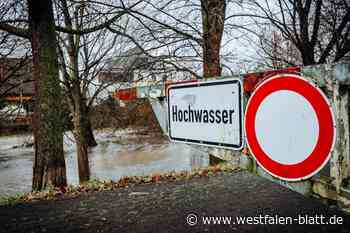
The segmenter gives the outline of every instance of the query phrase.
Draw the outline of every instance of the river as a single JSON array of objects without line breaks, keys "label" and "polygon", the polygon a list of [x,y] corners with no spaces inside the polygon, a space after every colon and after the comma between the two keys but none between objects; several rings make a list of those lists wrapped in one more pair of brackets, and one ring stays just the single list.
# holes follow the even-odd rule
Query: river
[{"label": "river", "polygon": [[[91,173],[91,178],[101,180],[117,180],[124,176],[131,176],[148,175],[173,171],[182,171],[209,165],[209,160],[208,155],[189,146],[184,144],[172,143],[164,139],[156,139],[151,135],[137,133],[141,130],[128,129],[115,131],[108,129],[95,132],[97,142],[99,146],[90,149],[89,154]],[[13,136],[0,137],[0,196],[8,196],[30,191],[31,189],[33,160],[34,156],[34,151],[33,147],[24,145],[33,141],[32,136],[28,135],[17,135]],[[75,144],[71,133],[67,133],[64,138],[64,146],[68,184],[77,185],[79,181],[78,176],[76,152]]]}]

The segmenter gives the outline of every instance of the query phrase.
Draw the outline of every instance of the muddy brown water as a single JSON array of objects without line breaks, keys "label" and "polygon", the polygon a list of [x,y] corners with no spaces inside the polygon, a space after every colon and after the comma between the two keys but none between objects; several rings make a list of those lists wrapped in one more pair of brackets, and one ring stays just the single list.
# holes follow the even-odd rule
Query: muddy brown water
[{"label": "muddy brown water", "polygon": [[[182,144],[171,143],[166,140],[155,140],[151,137],[146,135],[136,135],[133,130],[123,130],[114,132],[110,131],[101,131],[96,133],[96,139],[99,145],[91,149],[89,154],[91,173],[92,179],[107,180],[117,180],[124,176],[134,176],[147,175],[172,171],[182,171],[209,165],[209,157],[204,153],[196,150],[189,146]],[[0,196],[9,196],[30,191],[32,179],[32,171],[34,152],[32,147],[25,147],[24,145],[32,140],[31,136],[25,135],[16,135],[18,136],[0,137]],[[69,134],[65,136],[65,144],[64,144],[68,184],[77,185],[79,181],[76,154],[76,149],[72,138]]]}]

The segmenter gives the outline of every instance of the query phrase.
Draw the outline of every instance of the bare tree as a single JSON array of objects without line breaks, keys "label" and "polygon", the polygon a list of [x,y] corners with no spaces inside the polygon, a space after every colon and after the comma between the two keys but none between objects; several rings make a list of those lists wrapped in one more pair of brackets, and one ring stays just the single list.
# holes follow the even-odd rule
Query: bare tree
[{"label": "bare tree", "polygon": [[[63,0],[59,0],[56,5],[57,11],[57,18],[61,25],[67,30],[72,32],[67,34],[59,33],[59,47],[61,66],[64,87],[73,120],[74,130],[74,135],[77,147],[77,154],[80,183],[86,181],[90,178],[90,174],[88,154],[88,147],[97,146],[93,133],[89,117],[89,113],[92,106],[101,92],[113,83],[101,83],[96,80],[107,61],[118,54],[117,48],[121,49],[125,42],[120,39],[120,34],[113,34],[107,29],[109,26],[106,22],[105,14],[111,14],[113,21],[109,23],[118,24],[125,19],[125,14],[119,14],[121,9],[126,9],[126,5],[111,5],[95,2],[91,5],[89,1],[78,2]],[[93,28],[97,25],[103,25],[105,26],[95,31],[83,32],[88,28]],[[134,7],[138,5],[140,1],[132,3],[130,7]],[[102,12],[104,6],[107,13]]]},{"label": "bare tree", "polygon": [[35,157],[33,169],[33,190],[39,190],[49,185],[56,186],[66,185],[66,176],[65,163],[63,151],[63,127],[61,107],[61,89],[58,77],[58,70],[57,55],[55,47],[56,41],[55,25],[53,13],[52,1],[35,1],[30,0],[26,1],[8,1],[2,4],[0,22],[0,29],[13,35],[30,40],[33,59],[33,75],[35,82],[35,112],[34,123]]},{"label": "bare tree", "polygon": [[28,0],[29,24],[31,36],[31,41],[33,57],[33,72],[35,80],[35,98],[36,102],[35,109],[34,125],[35,147],[35,155],[33,175],[33,190],[40,190],[48,185],[59,186],[67,184],[66,177],[65,163],[63,149],[63,117],[61,109],[62,103],[62,93],[58,77],[58,64],[56,48],[52,46],[57,44],[56,39],[55,24],[53,12],[52,2],[43,0],[40,1]]},{"label": "bare tree", "polygon": [[262,63],[264,64],[264,68],[278,69],[282,68],[286,66],[296,66],[302,64],[302,59],[299,51],[291,41],[284,38],[279,31],[272,31],[267,29],[263,32],[262,32],[258,39],[258,42],[256,46],[256,52],[262,59]]},{"label": "bare tree", "polygon": [[[229,1],[219,0],[183,1],[164,0],[156,1],[143,1],[142,8],[132,9],[128,14],[133,21],[135,33],[133,33],[134,40],[142,47],[151,54],[157,54],[157,57],[165,63],[173,65],[179,70],[189,72],[194,76],[198,78],[204,77],[221,76],[223,66],[221,53],[223,45],[222,42],[226,17],[225,12]],[[118,32],[118,28],[114,28],[112,23],[113,30]]]},{"label": "bare tree", "polygon": [[31,56],[30,51],[27,40],[12,35],[6,32],[0,32],[0,95],[0,100],[18,88],[20,84],[29,82],[33,81],[30,75],[28,75],[28,71],[30,71],[30,62]]},{"label": "bare tree", "polygon": [[128,7],[123,3],[118,7],[113,7],[113,12],[109,11],[107,1],[85,1],[92,5],[99,5],[101,6],[96,13],[94,20],[99,19],[100,24],[95,24],[94,26],[80,30],[63,26],[61,21],[55,22],[53,7],[53,2],[42,0],[37,1],[31,0],[23,1],[13,0],[11,1],[1,2],[0,23],[0,30],[5,31],[13,35],[30,40],[33,59],[33,74],[35,81],[36,94],[35,99],[34,135],[35,141],[35,159],[33,169],[33,189],[38,190],[44,188],[49,185],[58,186],[66,185],[66,178],[65,163],[63,151],[63,120],[61,107],[62,93],[59,77],[57,54],[57,48],[56,31],[72,34],[83,35],[103,29],[128,12]]},{"label": "bare tree", "polygon": [[[284,0],[271,2],[267,1],[257,1],[251,0],[246,2],[251,11],[245,15],[252,18],[255,23],[265,29],[268,27],[267,23],[272,25],[272,31],[278,31],[283,40],[291,42],[293,47],[299,52],[303,65],[319,64],[329,62],[336,62],[346,58],[349,54],[350,50],[350,6],[348,1],[344,0],[319,0],[315,1],[309,0]],[[286,60],[284,57],[279,60]]]}]

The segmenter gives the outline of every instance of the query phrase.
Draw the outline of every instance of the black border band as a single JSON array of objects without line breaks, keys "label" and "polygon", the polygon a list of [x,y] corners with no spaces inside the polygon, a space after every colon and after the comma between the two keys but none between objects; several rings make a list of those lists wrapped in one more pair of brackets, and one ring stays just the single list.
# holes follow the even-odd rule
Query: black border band
[{"label": "black border band", "polygon": [[[203,145],[217,146],[233,148],[237,149],[242,148],[243,144],[243,140],[242,115],[242,87],[241,83],[239,79],[234,79],[236,80],[226,80],[202,82],[186,84],[181,84],[178,86],[170,86],[167,91],[168,105],[168,130],[169,136],[171,140],[176,141],[192,143]],[[196,140],[192,139],[180,138],[172,137],[171,135],[171,131],[170,108],[170,91],[173,89],[179,89],[196,87],[205,86],[223,85],[228,84],[236,84],[234,83],[238,83],[239,100],[238,105],[239,103],[239,128],[240,138],[239,144],[233,144],[223,143],[208,141]]]}]

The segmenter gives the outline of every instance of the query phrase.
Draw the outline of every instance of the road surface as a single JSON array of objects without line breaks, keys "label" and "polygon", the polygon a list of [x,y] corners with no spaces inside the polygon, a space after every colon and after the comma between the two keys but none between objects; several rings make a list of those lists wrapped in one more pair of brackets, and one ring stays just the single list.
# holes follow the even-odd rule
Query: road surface
[{"label": "road surface", "polygon": [[[142,232],[239,232],[260,233],[269,232],[284,233],[293,232],[297,233],[334,232],[339,233],[350,232],[350,217],[338,210],[329,207],[314,199],[308,198],[255,175],[242,171],[230,173],[222,172],[210,177],[198,177],[187,180],[139,185],[127,188],[122,188],[112,191],[89,193],[73,198],[64,197],[54,201],[44,201],[22,204],[12,207],[0,207],[0,232]],[[226,217],[224,222],[213,224],[215,217]],[[248,221],[244,223],[238,223],[238,219]]]}]

